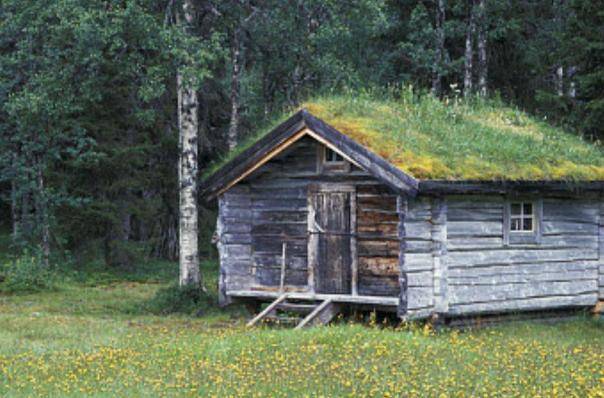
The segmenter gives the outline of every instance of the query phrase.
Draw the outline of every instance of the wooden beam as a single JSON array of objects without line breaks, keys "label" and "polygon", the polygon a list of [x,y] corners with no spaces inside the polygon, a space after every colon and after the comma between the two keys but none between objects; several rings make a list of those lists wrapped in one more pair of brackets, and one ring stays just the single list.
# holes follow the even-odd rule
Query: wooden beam
[{"label": "wooden beam", "polygon": [[246,326],[250,327],[254,325],[263,318],[272,312],[279,304],[285,300],[288,296],[287,294],[281,294],[279,297],[268,306],[260,313],[258,315],[248,322]]},{"label": "wooden beam", "polygon": [[308,133],[308,129],[302,129],[292,136],[280,144],[276,146],[260,159],[251,167],[234,179],[224,187],[218,191],[217,195],[221,194],[243,179],[249,175],[276,156],[284,150],[303,137]]},{"label": "wooden beam", "polygon": [[285,281],[285,276],[286,256],[287,242],[285,241],[283,242],[282,243],[282,256],[281,260],[280,279],[280,286],[279,291],[283,294]]},{"label": "wooden beam", "polygon": [[308,290],[313,293],[315,292],[315,271],[317,267],[318,257],[319,238],[316,227],[316,216],[314,204],[314,196],[310,188],[307,194],[307,228],[308,232],[307,251],[307,270],[308,278],[307,280]]},{"label": "wooden beam", "polygon": [[408,287],[407,266],[405,254],[406,254],[406,234],[405,221],[408,208],[407,198],[401,195],[397,196],[398,229],[399,249],[398,263],[399,267],[399,280],[400,292],[397,307],[397,313],[399,317],[406,317],[408,308]]},{"label": "wooden beam", "polygon": [[[330,299],[334,302],[354,304],[383,305],[381,306],[397,306],[399,302],[399,297],[365,296],[361,295],[357,296],[338,294],[326,294],[306,292],[287,292],[287,299],[298,300],[309,300],[322,301]],[[234,297],[242,297],[264,299],[274,299],[281,296],[280,292],[272,291],[250,290],[232,290],[227,292],[227,295]]]},{"label": "wooden beam", "polygon": [[357,239],[357,209],[356,190],[355,186],[355,191],[350,193],[350,244],[351,266],[351,293],[354,297],[358,295],[358,262]]},{"label": "wooden beam", "polygon": [[307,326],[323,324],[323,325],[328,323],[336,316],[340,309],[340,307],[330,299],[327,299],[319,305],[306,317],[294,328],[299,329],[303,328]]},{"label": "wooden beam", "polygon": [[496,181],[466,180],[457,181],[439,180],[424,180],[419,182],[419,192],[426,194],[509,194],[507,193],[536,194],[566,194],[572,196],[583,193],[600,193],[604,191],[604,181],[541,181],[537,180],[515,181],[500,180]]},{"label": "wooden beam", "polygon": [[304,110],[301,110],[219,169],[200,184],[200,195],[208,201],[221,194],[287,148],[294,142],[307,134],[339,154],[351,163],[371,174],[378,180],[395,190],[413,196],[417,193],[418,181],[394,166],[384,159]]}]

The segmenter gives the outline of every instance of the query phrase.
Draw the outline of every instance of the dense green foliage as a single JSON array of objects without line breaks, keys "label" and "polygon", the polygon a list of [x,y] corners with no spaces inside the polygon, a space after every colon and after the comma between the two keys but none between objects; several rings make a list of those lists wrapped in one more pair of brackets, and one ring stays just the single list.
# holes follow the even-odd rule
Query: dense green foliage
[{"label": "dense green foliage", "polygon": [[[601,321],[585,318],[553,325],[516,323],[495,328],[462,332],[451,330],[435,332],[420,325],[400,327],[371,323],[365,327],[342,319],[336,326],[299,331],[270,328],[245,329],[243,313],[207,310],[202,317],[185,315],[157,316],[148,309],[159,291],[170,285],[172,276],[163,274],[163,265],[145,273],[96,276],[91,271],[83,281],[66,284],[61,290],[34,294],[0,297],[0,396],[7,396],[171,396],[348,396],[413,397],[436,396],[542,397],[601,396],[604,354]],[[215,278],[215,267],[203,267],[206,281]]]},{"label": "dense green foliage", "polygon": [[[355,0],[351,1],[299,0],[205,0],[196,2],[197,25],[187,33],[178,27],[180,0],[70,0],[32,1],[4,0],[0,5],[0,192],[3,227],[12,229],[14,253],[27,250],[45,265],[67,255],[81,264],[102,257],[107,265],[128,269],[141,252],[156,258],[176,259],[178,245],[176,71],[199,78],[200,170],[226,153],[226,133],[235,116],[239,142],[280,114],[289,112],[311,97],[335,95],[335,102],[345,101],[340,93],[398,88],[413,85],[418,92],[431,89],[445,104],[422,100],[438,112],[434,127],[459,110],[463,126],[471,116],[490,112],[497,121],[483,129],[485,145],[492,149],[498,129],[522,128],[499,123],[510,112],[511,123],[526,123],[544,132],[542,148],[563,154],[568,164],[549,163],[545,171],[527,168],[543,158],[541,153],[527,153],[516,149],[500,154],[489,151],[476,164],[487,168],[478,178],[493,178],[510,171],[517,178],[597,178],[597,171],[583,169],[588,162],[600,166],[592,152],[569,155],[568,151],[583,145],[536,121],[539,117],[591,139],[602,139],[602,73],[602,5],[600,1],[537,2],[524,0],[480,1]],[[438,164],[424,164],[428,157],[407,158],[400,165],[422,176],[443,176]],[[486,91],[512,106],[491,110],[472,99],[484,74]],[[201,210],[202,256],[211,256],[210,237],[213,232],[212,209]],[[473,88],[464,88],[467,38],[471,43]],[[525,156],[515,170],[501,170],[501,163]],[[468,105],[453,107],[446,100],[468,94]],[[402,127],[418,128],[426,123],[408,118]],[[443,153],[430,153],[430,158],[447,158]],[[537,116],[531,119],[515,107]],[[446,169],[458,165],[444,160]],[[436,43],[442,33],[442,48]]]}]

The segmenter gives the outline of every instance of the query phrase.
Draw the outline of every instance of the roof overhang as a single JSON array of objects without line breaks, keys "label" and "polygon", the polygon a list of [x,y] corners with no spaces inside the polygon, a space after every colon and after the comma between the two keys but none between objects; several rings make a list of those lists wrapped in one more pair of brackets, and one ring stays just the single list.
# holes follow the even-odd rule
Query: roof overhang
[{"label": "roof overhang", "polygon": [[540,194],[544,193],[553,194],[562,194],[573,195],[590,193],[593,194],[604,192],[604,181],[570,181],[554,180],[550,181],[542,180],[497,180],[493,181],[477,180],[454,181],[440,180],[422,180],[419,184],[419,191],[423,194],[431,195],[448,194],[507,194],[511,193],[524,194]]},{"label": "roof overhang", "polygon": [[304,109],[302,109],[274,129],[269,133],[227,163],[207,178],[201,183],[200,192],[202,196],[209,201],[227,190],[242,180],[303,137],[309,136],[327,146],[395,191],[408,196],[416,196],[418,189],[419,181],[400,170],[378,155],[369,150],[314,116]]}]

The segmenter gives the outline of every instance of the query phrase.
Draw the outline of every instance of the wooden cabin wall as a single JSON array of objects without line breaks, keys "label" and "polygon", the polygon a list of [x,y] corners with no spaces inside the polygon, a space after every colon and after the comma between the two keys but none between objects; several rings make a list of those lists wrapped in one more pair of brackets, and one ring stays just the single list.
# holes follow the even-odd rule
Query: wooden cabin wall
[{"label": "wooden cabin wall", "polygon": [[318,142],[311,138],[303,138],[284,153],[263,165],[251,175],[238,183],[220,196],[218,229],[221,270],[221,294],[224,298],[229,290],[275,290],[279,289],[283,243],[287,242],[285,284],[288,290],[304,290],[307,285],[308,272],[307,263],[307,191],[310,183],[345,183],[355,185],[357,193],[357,223],[358,227],[357,246],[359,276],[358,289],[359,295],[398,296],[400,292],[398,258],[400,242],[397,235],[396,197],[391,191],[365,172],[355,167],[346,172],[326,174],[318,173]]},{"label": "wooden cabin wall", "polygon": [[604,301],[604,201],[601,198],[599,208],[600,208],[599,229],[599,299]]},{"label": "wooden cabin wall", "polygon": [[600,262],[599,233],[599,202],[592,200],[583,200],[576,198],[543,198],[542,242],[532,245],[503,245],[503,223],[504,199],[500,197],[466,197],[447,197],[447,252],[446,256],[448,313],[453,314],[541,309],[565,306],[587,306],[596,304],[598,290],[598,266]]},{"label": "wooden cabin wall", "polygon": [[421,197],[409,200],[405,223],[406,245],[404,266],[407,277],[407,318],[421,318],[435,314],[458,315],[492,312],[541,309],[566,306],[591,306],[603,295],[604,253],[604,205],[597,199],[563,198],[543,198],[542,241],[534,245],[505,245],[503,236],[504,196],[465,196]]},{"label": "wooden cabin wall", "polygon": [[434,313],[443,313],[447,311],[446,301],[447,285],[447,277],[445,263],[445,259],[447,251],[446,240],[447,204],[444,199],[435,197],[419,197],[408,201],[405,223],[405,271],[407,279],[407,318],[419,318],[428,316]]},{"label": "wooden cabin wall", "polygon": [[358,266],[358,295],[383,296],[389,296],[394,297],[398,296],[400,291],[399,278],[400,273],[399,266],[399,258],[400,240],[398,234],[398,224],[397,201],[396,196],[387,189],[380,186],[357,186],[357,244]]}]

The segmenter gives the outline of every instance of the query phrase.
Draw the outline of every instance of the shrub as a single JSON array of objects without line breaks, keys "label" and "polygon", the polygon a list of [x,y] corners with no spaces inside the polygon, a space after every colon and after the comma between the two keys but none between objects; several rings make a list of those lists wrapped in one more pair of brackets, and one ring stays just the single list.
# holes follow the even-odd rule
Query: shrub
[{"label": "shrub", "polygon": [[207,311],[215,306],[217,300],[198,286],[186,286],[182,287],[176,284],[174,284],[158,291],[154,297],[147,303],[146,308],[151,313],[163,315],[175,313],[200,316],[206,313]]},{"label": "shrub", "polygon": [[0,265],[0,291],[5,293],[32,292],[57,289],[58,284],[58,280],[56,272],[49,268],[44,266],[38,257],[27,253],[24,254],[12,261]]}]

